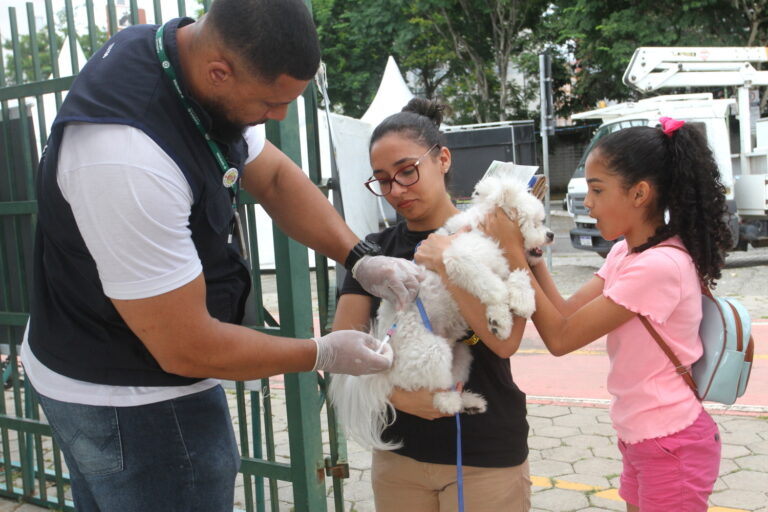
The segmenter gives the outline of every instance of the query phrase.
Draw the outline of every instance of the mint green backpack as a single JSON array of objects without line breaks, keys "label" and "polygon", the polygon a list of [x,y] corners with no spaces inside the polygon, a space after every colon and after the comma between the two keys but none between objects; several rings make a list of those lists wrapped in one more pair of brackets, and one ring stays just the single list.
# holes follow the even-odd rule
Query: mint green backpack
[{"label": "mint green backpack", "polygon": [[[703,356],[689,368],[683,366],[645,316],[637,315],[673,364],[676,369],[700,400],[714,401],[729,405],[733,404],[737,398],[744,394],[750,376],[754,352],[754,341],[751,334],[751,322],[749,314],[744,306],[735,298],[718,298],[713,295],[710,289],[702,284],[702,319],[699,332],[703,345]],[[670,247],[681,248],[670,245],[664,245]]]}]

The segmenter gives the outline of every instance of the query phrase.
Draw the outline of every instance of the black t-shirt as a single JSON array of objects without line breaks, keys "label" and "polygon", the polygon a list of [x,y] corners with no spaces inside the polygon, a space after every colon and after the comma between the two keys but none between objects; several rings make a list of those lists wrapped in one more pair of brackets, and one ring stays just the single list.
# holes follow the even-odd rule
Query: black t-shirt
[{"label": "black t-shirt", "polygon": [[[485,397],[489,406],[485,413],[472,415],[460,414],[462,435],[462,461],[464,465],[480,467],[511,467],[523,463],[528,457],[526,407],[525,394],[517,387],[512,378],[509,360],[500,358],[481,342],[469,347],[473,357],[469,378],[464,387]],[[386,441],[403,441],[403,446],[396,453],[424,462],[456,465],[456,421],[454,416],[429,421],[398,410],[395,422],[385,430],[382,437]],[[378,233],[368,235],[366,239],[380,244],[384,255],[413,259],[416,245],[433,231],[416,232],[407,230],[405,223],[401,222]],[[370,295],[347,273],[340,294],[353,294]],[[372,316],[376,311],[381,299],[373,298]]]}]

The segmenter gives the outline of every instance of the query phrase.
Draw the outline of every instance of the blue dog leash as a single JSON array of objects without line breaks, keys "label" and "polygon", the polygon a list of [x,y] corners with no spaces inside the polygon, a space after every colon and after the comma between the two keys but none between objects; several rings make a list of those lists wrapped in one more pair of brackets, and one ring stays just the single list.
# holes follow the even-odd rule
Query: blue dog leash
[{"label": "blue dog leash", "polygon": [[[456,444],[457,456],[457,479],[458,501],[458,508],[459,512],[463,512],[464,510],[463,480],[462,475],[462,459],[461,430],[460,413],[455,414],[457,433],[457,440]],[[421,299],[417,295],[415,302],[424,324],[431,333],[433,331],[431,324]]]}]

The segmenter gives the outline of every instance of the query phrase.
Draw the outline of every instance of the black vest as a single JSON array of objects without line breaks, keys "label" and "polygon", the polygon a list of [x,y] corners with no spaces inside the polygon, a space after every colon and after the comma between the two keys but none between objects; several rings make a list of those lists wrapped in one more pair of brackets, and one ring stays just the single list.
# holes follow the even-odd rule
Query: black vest
[{"label": "black vest", "polygon": [[[74,82],[57,116],[39,167],[37,186],[39,212],[37,225],[29,338],[30,347],[38,359],[51,370],[74,379],[100,384],[142,386],[163,386],[188,384],[200,380],[166,373],[125,323],[103,291],[95,264],[80,234],[69,205],[63,197],[56,181],[59,145],[64,126],[73,121],[130,125],[143,131],[171,157],[184,174],[192,190],[193,202],[189,222],[193,241],[201,260],[206,285],[208,310],[213,317],[225,322],[238,323],[242,320],[245,301],[250,289],[250,274],[234,246],[227,242],[232,219],[231,192],[222,186],[222,175],[204,139],[190,119],[163,71],[156,55],[154,39],[158,26],[141,25],[127,28],[116,35],[88,61]],[[178,19],[169,22],[164,35],[166,50],[183,86],[176,42],[176,29],[193,20]],[[235,144],[220,145],[231,166],[241,171],[247,154],[247,143],[242,139]],[[205,126],[210,122],[204,111],[196,107]]]}]

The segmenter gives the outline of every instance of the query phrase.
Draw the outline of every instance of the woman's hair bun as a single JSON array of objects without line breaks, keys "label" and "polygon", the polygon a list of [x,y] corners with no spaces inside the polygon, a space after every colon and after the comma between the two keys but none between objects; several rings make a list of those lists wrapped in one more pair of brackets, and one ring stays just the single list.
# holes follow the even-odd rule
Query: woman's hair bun
[{"label": "woman's hair bun", "polygon": [[424,116],[430,119],[439,128],[442,124],[445,107],[444,105],[434,100],[430,100],[422,98],[412,98],[405,107],[403,107],[402,112],[410,112]]}]

